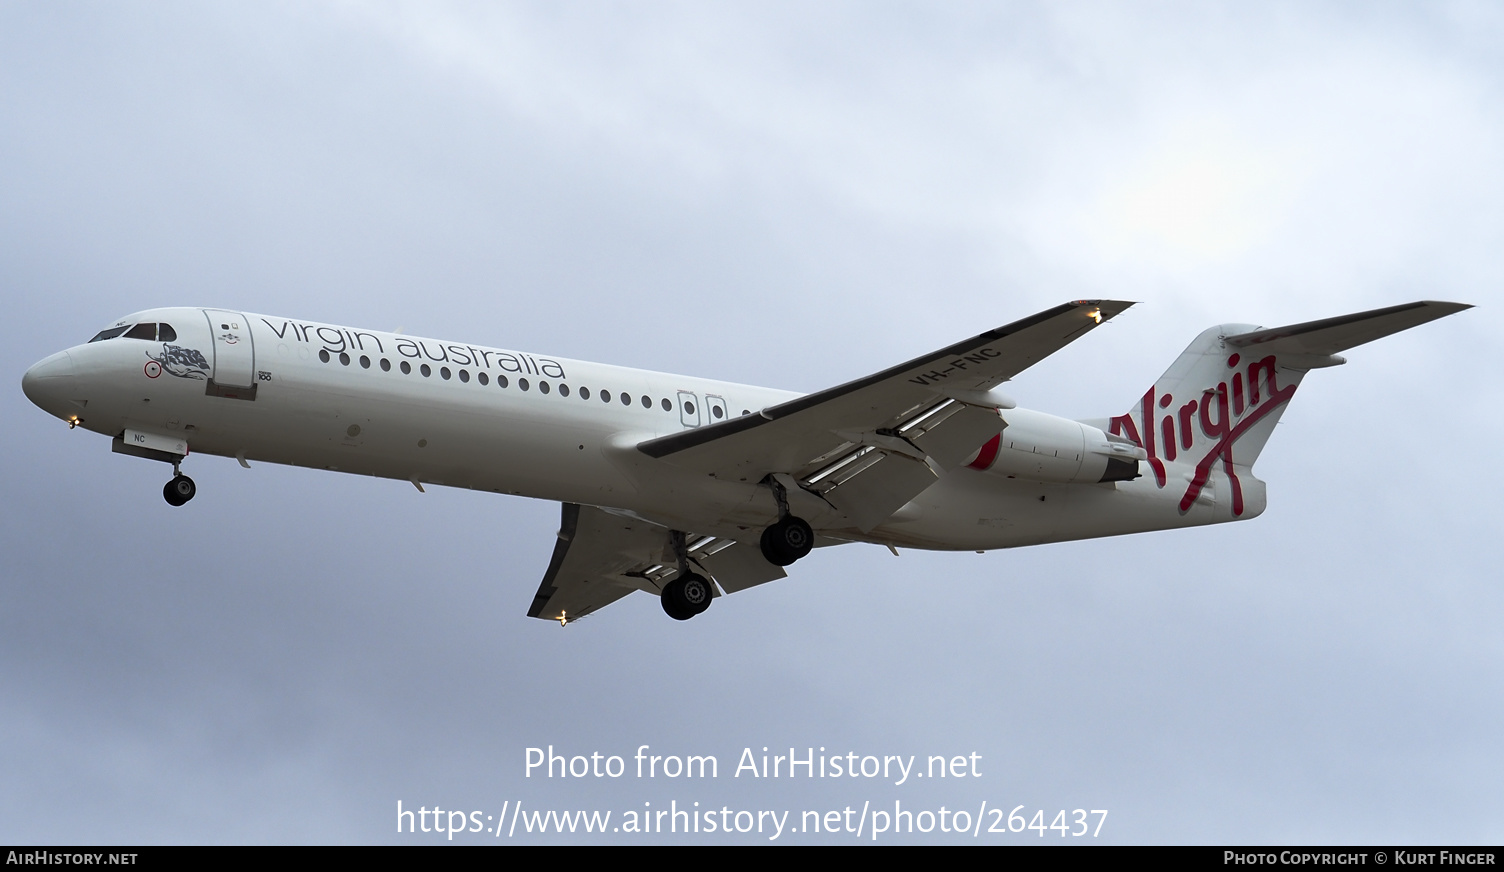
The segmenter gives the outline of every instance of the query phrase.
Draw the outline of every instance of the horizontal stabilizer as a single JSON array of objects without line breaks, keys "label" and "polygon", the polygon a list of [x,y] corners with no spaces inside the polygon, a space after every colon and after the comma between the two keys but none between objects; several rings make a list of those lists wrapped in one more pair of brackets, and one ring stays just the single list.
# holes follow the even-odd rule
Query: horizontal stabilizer
[{"label": "horizontal stabilizer", "polygon": [[1244,333],[1227,337],[1225,341],[1230,345],[1252,349],[1261,353],[1331,355],[1469,308],[1469,304],[1432,301],[1422,301],[1293,325]]}]

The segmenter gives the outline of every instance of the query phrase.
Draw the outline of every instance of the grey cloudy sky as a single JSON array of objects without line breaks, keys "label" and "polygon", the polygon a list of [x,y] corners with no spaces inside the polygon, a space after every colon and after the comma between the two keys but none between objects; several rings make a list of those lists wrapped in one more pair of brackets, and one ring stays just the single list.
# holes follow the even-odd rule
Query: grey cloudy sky
[{"label": "grey cloudy sky", "polygon": [[[1496,4],[810,4],[1,3],[0,8],[0,286],[10,339],[0,349],[10,450],[0,469],[0,840],[11,842],[435,842],[395,832],[397,807],[636,810],[686,804],[735,810],[924,809],[1109,809],[1102,842],[1500,842],[1503,713],[1494,439],[1502,424],[1496,331],[1504,231],[1504,11]],[[1429,297],[1480,308],[1350,352],[1350,365],[1309,376],[1256,469],[1271,484],[1268,513],[1251,523],[978,555],[825,548],[782,581],[729,598],[682,626],[638,595],[565,630],[524,616],[553,547],[557,505],[203,457],[190,461],[200,496],[181,511],[161,502],[162,466],[109,454],[107,440],[46,417],[18,389],[25,367],[135,309],[176,304],[237,308],[807,391],[847,380],[1072,298],[1130,298],[1143,304],[1014,381],[1021,405],[1084,418],[1123,412],[1202,328],[1228,320],[1277,325]],[[905,783],[731,778],[743,747],[884,755],[980,754],[982,777]],[[568,754],[716,754],[718,780],[524,778],[524,749],[549,744]],[[465,842],[758,842],[764,835],[521,836]],[[888,841],[968,842],[935,832]],[[979,841],[1039,843],[1035,832]]]}]

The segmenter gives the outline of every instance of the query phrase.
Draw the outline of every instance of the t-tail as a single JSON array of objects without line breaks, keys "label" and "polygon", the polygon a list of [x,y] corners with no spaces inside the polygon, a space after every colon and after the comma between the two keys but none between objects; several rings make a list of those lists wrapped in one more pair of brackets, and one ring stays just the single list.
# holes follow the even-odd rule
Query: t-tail
[{"label": "t-tail", "polygon": [[1110,419],[1110,432],[1135,442],[1147,452],[1146,464],[1158,487],[1187,485],[1178,507],[1183,514],[1210,498],[1208,487],[1215,472],[1225,472],[1233,517],[1258,514],[1263,508],[1262,487],[1254,505],[1245,504],[1243,478],[1252,480],[1251,469],[1303,377],[1311,370],[1345,363],[1339,352],[1472,307],[1450,302],[1423,301],[1272,329],[1240,324],[1222,324],[1202,332],[1128,413]]}]

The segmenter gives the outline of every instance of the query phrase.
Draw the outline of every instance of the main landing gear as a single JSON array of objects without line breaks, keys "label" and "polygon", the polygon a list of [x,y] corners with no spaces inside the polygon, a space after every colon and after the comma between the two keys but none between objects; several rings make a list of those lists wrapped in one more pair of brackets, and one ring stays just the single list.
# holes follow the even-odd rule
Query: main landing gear
[{"label": "main landing gear", "polygon": [[[670,546],[677,561],[678,574],[662,586],[660,597],[662,608],[669,617],[681,621],[687,620],[707,610],[716,592],[711,581],[692,571],[684,531],[670,531]],[[765,529],[760,537],[760,550],[767,561],[776,566],[787,566],[809,554],[814,544],[814,533],[808,522],[790,513],[785,489],[777,480],[771,478],[765,482],[772,488],[778,506],[779,520]]]},{"label": "main landing gear", "polygon": [[664,586],[660,599],[665,613],[675,620],[687,620],[703,612],[709,607],[712,597],[712,592],[709,581],[700,575],[690,573],[686,575],[681,575],[670,581]]},{"label": "main landing gear", "polygon": [[764,530],[760,540],[760,548],[765,559],[777,566],[788,566],[807,555],[813,547],[814,537],[812,529],[806,521],[790,513],[785,489],[777,480],[770,477],[767,482],[773,490],[779,513],[779,520]]},{"label": "main landing gear", "polygon": [[679,573],[662,587],[660,601],[665,613],[675,620],[687,620],[705,611],[709,606],[714,595],[714,590],[709,580],[691,570],[685,535],[682,531],[670,531],[670,544],[677,561]]},{"label": "main landing gear", "polygon": [[790,514],[764,530],[760,540],[760,548],[765,558],[771,563],[777,566],[787,566],[807,555],[813,547],[813,533],[809,523]]}]

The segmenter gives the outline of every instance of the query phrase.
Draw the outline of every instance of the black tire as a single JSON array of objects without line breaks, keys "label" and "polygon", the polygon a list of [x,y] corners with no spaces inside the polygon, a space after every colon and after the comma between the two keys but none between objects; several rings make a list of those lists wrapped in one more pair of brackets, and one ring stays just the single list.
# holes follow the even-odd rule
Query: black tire
[{"label": "black tire", "polygon": [[762,533],[760,539],[760,549],[765,559],[770,563],[776,566],[786,565],[782,551],[777,548],[773,525],[768,527]]},{"label": "black tire", "polygon": [[767,528],[762,535],[760,545],[763,554],[768,561],[778,566],[787,566],[807,555],[813,547],[813,532],[807,522],[795,516],[789,516]]},{"label": "black tire", "polygon": [[696,612],[685,604],[677,591],[683,580],[676,579],[666,584],[660,596],[660,600],[663,610],[669,617],[679,621],[687,620],[695,616]]},{"label": "black tire", "polygon": [[196,486],[190,477],[179,475],[170,480],[164,487],[163,492],[164,499],[172,506],[182,506],[192,499],[196,494]]}]

